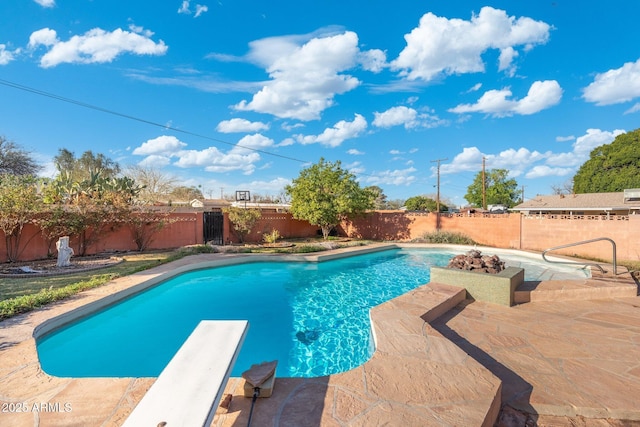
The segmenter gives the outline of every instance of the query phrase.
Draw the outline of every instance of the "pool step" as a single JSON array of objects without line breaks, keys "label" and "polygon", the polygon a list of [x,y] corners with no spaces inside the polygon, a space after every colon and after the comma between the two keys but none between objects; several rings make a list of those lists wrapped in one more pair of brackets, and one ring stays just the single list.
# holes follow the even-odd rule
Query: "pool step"
[{"label": "pool step", "polygon": [[542,301],[558,301],[589,300],[619,298],[636,297],[638,294],[638,287],[629,274],[626,273],[614,278],[608,277],[606,281],[601,277],[595,277],[587,279],[577,280],[568,280],[526,281],[515,290],[514,294],[514,302],[517,304]]}]

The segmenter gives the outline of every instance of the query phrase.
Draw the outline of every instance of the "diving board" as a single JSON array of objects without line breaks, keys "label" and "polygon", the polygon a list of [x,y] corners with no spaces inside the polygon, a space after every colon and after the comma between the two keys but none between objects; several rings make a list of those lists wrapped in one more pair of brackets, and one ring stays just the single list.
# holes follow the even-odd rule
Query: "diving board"
[{"label": "diving board", "polygon": [[167,427],[180,427],[210,426],[248,329],[248,321],[216,321],[206,320],[201,321],[161,373],[157,379],[124,423],[122,427],[156,426],[164,422]]}]

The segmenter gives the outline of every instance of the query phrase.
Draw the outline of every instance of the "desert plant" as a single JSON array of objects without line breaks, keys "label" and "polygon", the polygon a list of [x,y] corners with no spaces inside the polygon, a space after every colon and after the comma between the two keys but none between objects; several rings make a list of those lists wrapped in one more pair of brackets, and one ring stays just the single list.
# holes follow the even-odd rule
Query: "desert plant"
[{"label": "desert plant", "polygon": [[279,238],[281,237],[279,231],[276,229],[272,229],[270,233],[267,233],[263,234],[263,241],[268,244],[272,244],[276,243]]},{"label": "desert plant", "polygon": [[467,236],[458,232],[436,231],[434,232],[428,232],[424,234],[421,238],[421,240],[427,243],[456,244],[473,245],[477,243],[474,240]]}]

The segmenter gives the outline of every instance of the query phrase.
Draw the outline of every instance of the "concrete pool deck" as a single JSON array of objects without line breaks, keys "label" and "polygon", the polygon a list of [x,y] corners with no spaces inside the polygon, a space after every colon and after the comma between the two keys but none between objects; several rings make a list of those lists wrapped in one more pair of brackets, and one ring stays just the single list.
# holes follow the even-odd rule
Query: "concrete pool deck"
[{"label": "concrete pool deck", "polygon": [[[371,313],[378,349],[371,360],[350,372],[312,379],[277,378],[272,397],[256,402],[252,426],[357,426],[492,425],[502,404],[534,415],[530,417],[540,425],[640,425],[640,406],[636,401],[640,391],[640,307],[636,284],[628,274],[573,281],[552,281],[528,285],[529,302],[512,307],[463,300],[464,289],[431,283],[372,309]],[[191,257],[120,279],[57,304],[0,322],[0,426],[120,426],[155,380],[154,378],[55,378],[40,370],[32,332],[45,321],[119,291],[202,262],[237,262],[244,255],[205,254]],[[233,395],[230,406],[214,419],[213,426],[241,426],[247,423],[251,400],[243,397],[243,379],[231,378],[224,392]],[[330,258],[351,251],[338,249],[320,256]],[[553,301],[545,301],[544,292],[554,292]]]}]

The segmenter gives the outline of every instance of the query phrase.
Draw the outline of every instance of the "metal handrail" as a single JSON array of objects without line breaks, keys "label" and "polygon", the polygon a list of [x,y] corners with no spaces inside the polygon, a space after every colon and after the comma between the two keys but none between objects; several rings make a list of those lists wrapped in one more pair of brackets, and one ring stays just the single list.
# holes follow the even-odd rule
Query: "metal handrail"
[{"label": "metal handrail", "polygon": [[608,241],[612,244],[613,252],[612,264],[613,266],[613,274],[617,276],[616,243],[611,239],[606,237],[597,238],[583,241],[576,242],[547,249],[542,252],[542,258],[547,262],[552,263],[575,264],[580,264],[591,265],[596,267],[603,273],[607,272],[599,264],[595,263],[577,263],[569,261],[554,261],[548,260],[545,256],[546,253],[551,251],[575,246],[604,240]]}]

